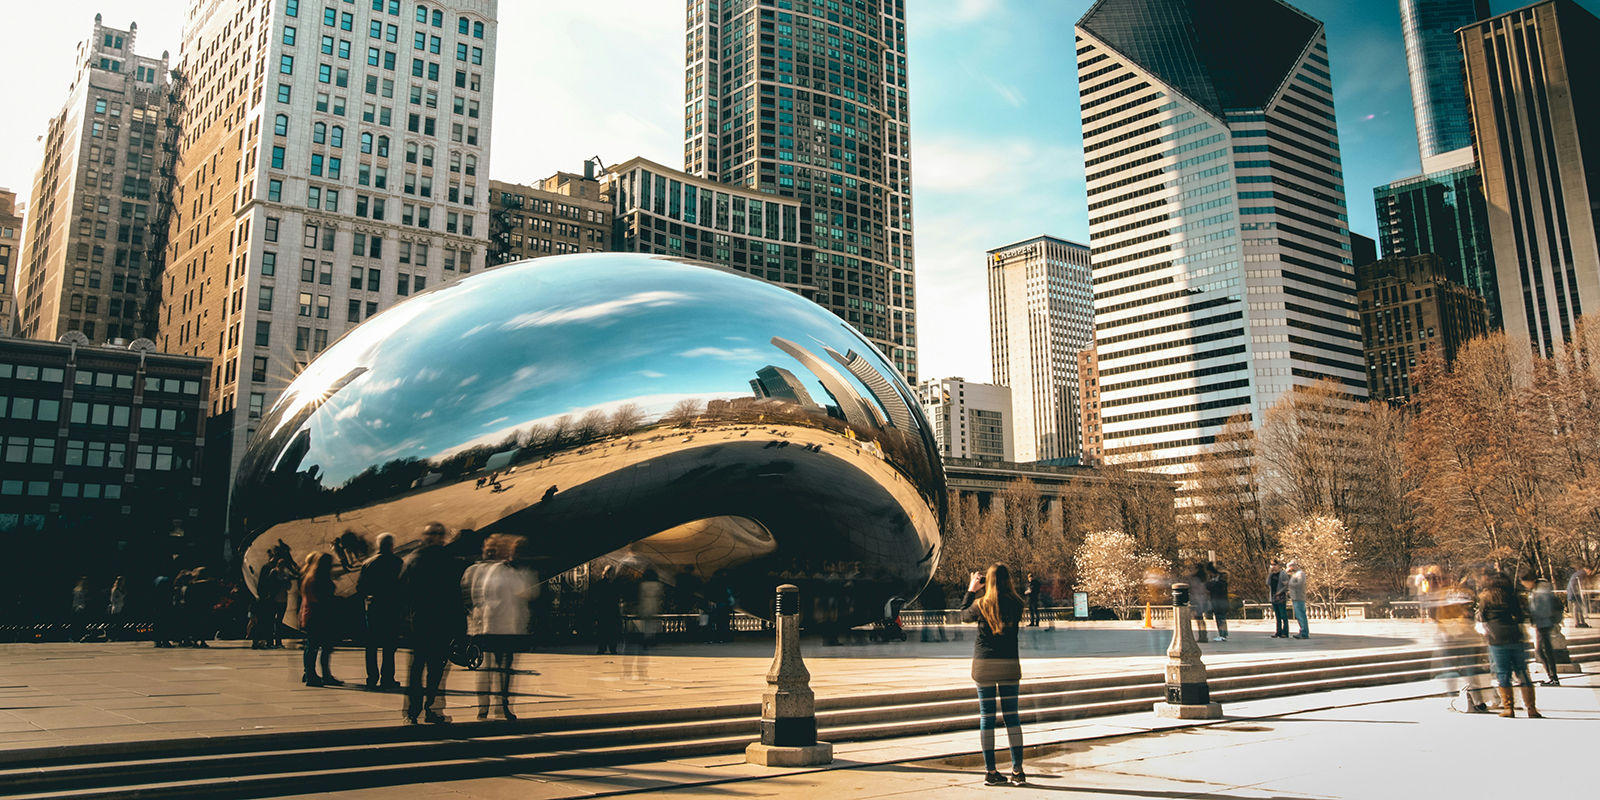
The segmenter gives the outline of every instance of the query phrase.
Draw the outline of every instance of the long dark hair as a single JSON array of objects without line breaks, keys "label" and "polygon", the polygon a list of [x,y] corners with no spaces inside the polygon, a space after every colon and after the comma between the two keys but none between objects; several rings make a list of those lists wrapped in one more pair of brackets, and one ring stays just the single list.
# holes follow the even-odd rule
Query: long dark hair
[{"label": "long dark hair", "polygon": [[983,596],[977,599],[975,604],[985,623],[995,635],[1001,634],[1007,625],[1007,621],[1002,614],[1002,604],[1021,609],[1023,601],[1011,581],[1009,569],[1005,564],[995,563],[988,568],[985,578],[986,587]]}]

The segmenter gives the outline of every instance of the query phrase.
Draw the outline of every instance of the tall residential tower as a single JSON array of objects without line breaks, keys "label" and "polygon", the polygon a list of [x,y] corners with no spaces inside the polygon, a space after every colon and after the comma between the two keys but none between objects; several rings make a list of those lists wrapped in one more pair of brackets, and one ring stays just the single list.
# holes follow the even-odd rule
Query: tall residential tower
[{"label": "tall residential tower", "polygon": [[493,104],[497,0],[369,0],[322,4],[301,0],[192,0],[177,71],[181,125],[160,317],[162,350],[212,358],[211,395],[213,462],[235,466],[261,415],[314,356],[354,325],[418,292],[484,267],[488,241],[489,143]]},{"label": "tall residential tower", "polygon": [[1093,258],[1098,374],[1105,458],[1182,473],[1234,414],[1257,415],[1294,388],[1330,379],[1353,396],[1365,398],[1366,388],[1328,55],[1322,23],[1278,0],[1099,0],[1077,25],[1077,49]]},{"label": "tall residential tower", "polygon": [[1093,290],[1090,280],[1090,252],[1087,246],[1050,236],[1040,236],[988,251],[989,320],[994,383],[1010,387],[1015,461],[1026,462],[1082,457],[1078,352],[1093,345]]},{"label": "tall residential tower", "polygon": [[1438,170],[1429,166],[1431,158],[1472,146],[1472,132],[1465,91],[1463,61],[1454,31],[1490,16],[1488,0],[1400,0],[1399,5],[1420,151],[1427,174]]},{"label": "tall residential tower", "polygon": [[1467,85],[1487,206],[1504,329],[1513,337],[1527,336],[1535,350],[1549,353],[1568,339],[1580,314],[1600,310],[1600,105],[1600,55],[1594,43],[1600,39],[1600,20],[1571,0],[1548,0],[1460,29],[1460,40],[1467,64]]},{"label": "tall residential tower", "polygon": [[161,202],[161,144],[166,135],[170,81],[166,52],[156,59],[136,54],[137,24],[125,30],[106,27],[98,14],[90,37],[77,45],[77,69],[66,103],[43,137],[44,154],[30,196],[30,212],[23,236],[21,260],[14,281],[21,336],[54,341],[68,331],[80,331],[92,341],[154,337],[153,278],[158,265],[146,258],[155,206]]},{"label": "tall residential tower", "polygon": [[[913,385],[917,379],[909,118],[904,0],[860,0],[840,3],[815,0],[686,0],[685,172],[752,191],[798,200],[803,212],[798,231],[801,243],[814,244],[813,260],[799,265],[800,285],[815,284],[814,300],[855,326],[883,351]],[[769,259],[763,270],[777,272],[777,257]]]}]

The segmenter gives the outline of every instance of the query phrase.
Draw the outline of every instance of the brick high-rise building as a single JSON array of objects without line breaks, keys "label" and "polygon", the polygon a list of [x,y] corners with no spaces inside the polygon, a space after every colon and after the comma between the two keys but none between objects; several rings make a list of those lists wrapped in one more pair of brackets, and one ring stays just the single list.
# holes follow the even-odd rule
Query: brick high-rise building
[{"label": "brick high-rise building", "polygon": [[1184,473],[1235,414],[1254,417],[1296,388],[1330,379],[1355,398],[1365,398],[1366,386],[1329,57],[1323,23],[1278,0],[1195,3],[1180,0],[1099,0],[1077,24],[1077,51],[1093,263],[1094,302],[1105,460],[1137,459],[1142,466]]},{"label": "brick high-rise building", "polygon": [[1081,447],[1077,353],[1093,344],[1093,290],[1089,270],[1090,252],[1085,245],[1044,235],[988,251],[988,291],[992,369],[994,382],[1011,388],[1015,459],[1020,462],[1048,461],[1081,457]]},{"label": "brick high-rise building", "polygon": [[315,355],[361,321],[409,296],[485,267],[489,241],[489,157],[497,33],[497,0],[368,0],[323,4],[300,0],[195,0],[190,3],[178,65],[181,134],[162,294],[160,345],[165,351],[210,357],[215,364],[210,399],[213,461],[235,466],[262,413]]},{"label": "brick high-rise building", "polygon": [[689,173],[800,204],[799,235],[815,244],[813,256],[820,286],[812,298],[855,326],[887,355],[911,384],[918,380],[911,191],[911,165],[904,0],[861,0],[852,4],[806,0],[688,0],[685,81],[685,170]]},{"label": "brick high-rise building", "polygon": [[91,35],[77,47],[77,71],[61,112],[51,120],[43,141],[45,155],[33,182],[20,262],[14,280],[21,336],[53,341],[68,331],[79,330],[92,341],[154,337],[154,279],[160,265],[146,250],[156,236],[150,229],[162,194],[158,169],[167,132],[170,83],[167,52],[155,59],[136,54],[137,24],[125,30],[105,26],[97,14]]},{"label": "brick high-rise building", "polygon": [[491,238],[490,264],[494,265],[551,255],[608,251],[612,249],[612,210],[601,196],[601,183],[593,176],[593,162],[586,162],[584,175],[558,172],[533,186],[490,180]]},{"label": "brick high-rise building", "polygon": [[1429,352],[1441,353],[1448,363],[1469,340],[1489,332],[1484,298],[1448,278],[1447,266],[1439,256],[1428,254],[1419,256],[1390,258],[1357,268],[1364,345],[1370,396],[1396,402],[1408,401],[1415,389],[1413,374]]},{"label": "brick high-rise building", "polygon": [[13,293],[20,253],[21,236],[24,220],[16,201],[16,193],[0,187],[0,336],[14,335],[16,305]]},{"label": "brick high-rise building", "polygon": [[1467,89],[1474,124],[1477,159],[1486,198],[1501,317],[1507,334],[1527,337],[1536,351],[1549,354],[1568,340],[1579,316],[1600,310],[1600,116],[1600,19],[1571,0],[1548,0],[1462,28],[1458,34],[1467,65]]}]

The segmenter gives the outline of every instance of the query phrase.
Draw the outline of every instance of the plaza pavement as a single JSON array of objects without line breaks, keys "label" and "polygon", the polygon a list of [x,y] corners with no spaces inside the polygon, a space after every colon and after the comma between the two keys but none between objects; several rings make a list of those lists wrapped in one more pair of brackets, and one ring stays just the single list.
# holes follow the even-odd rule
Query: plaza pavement
[{"label": "plaza pavement", "polygon": [[[342,688],[309,688],[300,684],[300,650],[252,651],[245,642],[221,642],[208,649],[154,649],[147,643],[77,643],[0,645],[0,746],[7,749],[264,732],[400,725],[401,695],[363,691],[364,669],[360,650],[340,650],[334,657],[334,673],[348,683]],[[772,652],[772,640],[752,638],[728,645],[665,642],[644,654],[597,656],[584,647],[570,646],[519,656],[518,668],[534,672],[516,676],[515,711],[522,718],[544,715],[759,702]],[[818,639],[805,640],[805,654],[817,697],[969,686],[971,640],[921,643],[914,629],[910,642],[823,647]],[[1023,645],[1025,679],[1156,671],[1163,668],[1170,632],[1141,629],[1137,623],[1086,623],[1025,630]],[[1433,625],[1416,621],[1347,621],[1318,623],[1308,641],[1271,639],[1269,622],[1234,622],[1230,642],[1202,645],[1208,665],[1303,659],[1321,655],[1367,653],[1432,643]],[[448,679],[450,713],[461,723],[472,724],[478,673],[454,668]],[[407,654],[399,655],[402,682]]]},{"label": "plaza pavement", "polygon": [[[1425,696],[1439,687],[1429,683],[1342,690],[1233,704],[1225,707],[1226,719],[1199,724],[1157,719],[1151,712],[1026,727],[1028,787],[986,787],[975,732],[839,745],[834,765],[818,769],[770,769],[744,764],[742,756],[732,755],[406,786],[407,796],[439,800],[549,800],[657,793],[669,798],[961,798],[991,796],[1237,800],[1411,800],[1418,797],[1589,797],[1598,781],[1585,757],[1593,754],[1600,721],[1600,681],[1590,674],[1564,677],[1563,687],[1538,689],[1538,705],[1546,720],[1502,719],[1493,714],[1462,714],[1451,710],[1448,696]],[[393,787],[315,794],[336,800],[376,800],[391,797]],[[1008,766],[1002,734],[1001,767]]]}]

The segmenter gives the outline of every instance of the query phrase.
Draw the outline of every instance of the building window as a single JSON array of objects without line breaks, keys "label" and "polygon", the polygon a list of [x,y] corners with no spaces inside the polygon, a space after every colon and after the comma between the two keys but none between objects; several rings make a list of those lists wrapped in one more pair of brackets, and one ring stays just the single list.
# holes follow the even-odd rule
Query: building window
[{"label": "building window", "polygon": [[291,87],[287,84],[279,83],[277,91],[277,99],[280,104],[289,104],[291,101]]},{"label": "building window", "polygon": [[264,356],[255,356],[252,361],[252,373],[251,377],[252,381],[263,382],[267,381],[268,358]]}]

